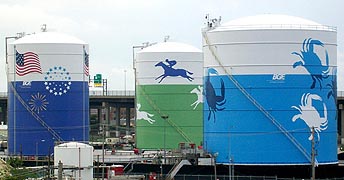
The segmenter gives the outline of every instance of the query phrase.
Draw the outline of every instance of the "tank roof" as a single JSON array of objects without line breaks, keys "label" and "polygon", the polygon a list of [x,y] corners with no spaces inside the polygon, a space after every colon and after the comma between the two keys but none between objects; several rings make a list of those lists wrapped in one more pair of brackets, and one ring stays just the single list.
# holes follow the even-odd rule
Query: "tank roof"
[{"label": "tank roof", "polygon": [[187,44],[176,42],[162,42],[164,43],[160,43],[147,47],[137,53],[157,52],[202,52],[201,50],[193,46]]},{"label": "tank roof", "polygon": [[55,32],[43,32],[39,33],[30,35],[27,35],[11,43],[12,44],[28,44],[43,43],[69,44],[86,44],[85,42],[77,38],[66,34]]},{"label": "tank roof", "polygon": [[323,25],[313,21],[306,19],[298,17],[286,15],[270,14],[262,14],[264,15],[249,16],[236,19],[222,24],[214,29],[214,31],[238,30],[257,29],[300,29],[319,30],[336,31],[335,27]]},{"label": "tank roof", "polygon": [[66,143],[60,144],[55,147],[64,148],[75,148],[84,147],[88,147],[86,148],[93,147],[87,144],[76,142],[68,142]]}]

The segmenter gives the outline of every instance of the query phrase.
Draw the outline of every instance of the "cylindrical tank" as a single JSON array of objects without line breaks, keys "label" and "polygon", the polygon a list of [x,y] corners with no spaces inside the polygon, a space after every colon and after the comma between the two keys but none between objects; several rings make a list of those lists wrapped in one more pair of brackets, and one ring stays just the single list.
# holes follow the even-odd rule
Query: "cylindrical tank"
[{"label": "cylindrical tank", "polygon": [[88,141],[89,134],[89,94],[88,85],[89,73],[88,50],[88,44],[74,37],[56,32],[45,32],[26,36],[17,40],[10,44],[7,70],[9,96],[8,101],[8,126],[9,130],[8,139],[8,152],[12,155],[47,155],[52,149],[55,142],[62,141]]},{"label": "cylindrical tank", "polygon": [[218,21],[209,21],[208,26],[203,32],[203,44],[205,77],[204,86],[205,97],[204,112],[204,148],[214,155],[217,155],[216,162],[221,163],[246,164],[311,164],[312,140],[315,144],[316,159],[315,163],[324,164],[337,163],[337,156],[336,87],[336,45],[336,28],[322,25],[311,21],[296,17],[281,15],[258,15],[234,20],[224,24],[216,26]]},{"label": "cylindrical tank", "polygon": [[168,149],[177,148],[180,142],[193,142],[199,145],[202,141],[203,101],[202,95],[203,89],[202,85],[203,69],[203,65],[202,54],[200,50],[192,46],[183,43],[171,42],[163,42],[144,48],[136,54],[135,69],[136,73],[136,107],[137,111],[136,134],[137,147],[141,149]]},{"label": "cylindrical tank", "polygon": [[[68,177],[72,177],[75,179],[80,180],[89,179],[93,179],[93,147],[87,144],[75,142],[67,142],[69,143],[65,143],[55,146],[54,149],[54,166],[57,167],[59,166],[59,162],[62,163],[63,167],[63,172],[64,176]],[[55,175],[58,176],[58,171],[55,171]]]}]

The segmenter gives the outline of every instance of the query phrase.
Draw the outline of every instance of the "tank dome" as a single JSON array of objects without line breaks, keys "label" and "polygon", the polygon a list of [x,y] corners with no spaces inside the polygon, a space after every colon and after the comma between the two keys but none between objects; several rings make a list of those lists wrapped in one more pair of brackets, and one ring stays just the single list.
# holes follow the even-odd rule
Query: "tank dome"
[{"label": "tank dome", "polygon": [[306,19],[298,17],[286,15],[266,14],[262,14],[264,15],[249,16],[236,19],[232,20],[228,22],[224,23],[215,30],[222,31],[220,30],[239,29],[243,30],[246,29],[306,29],[329,30],[335,30],[335,28],[323,25],[313,21]]},{"label": "tank dome", "polygon": [[163,43],[159,43],[155,45],[148,47],[140,51],[139,53],[152,52],[201,52],[201,50],[194,47],[190,45],[182,43],[176,42],[165,42]]},{"label": "tank dome", "polygon": [[56,147],[63,148],[92,148],[92,146],[90,146],[90,145],[78,142],[66,142],[68,143],[63,143],[56,146]]}]

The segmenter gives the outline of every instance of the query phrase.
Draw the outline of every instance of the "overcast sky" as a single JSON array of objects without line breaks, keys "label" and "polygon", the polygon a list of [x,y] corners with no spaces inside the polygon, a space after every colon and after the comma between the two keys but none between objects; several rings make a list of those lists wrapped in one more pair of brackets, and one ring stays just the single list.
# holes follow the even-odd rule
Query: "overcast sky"
[{"label": "overcast sky", "polygon": [[337,53],[338,69],[338,90],[344,90],[344,41],[344,10],[344,1],[340,0],[224,0],[210,0],[206,1],[196,0],[53,0],[0,0],[0,38],[4,41],[0,45],[0,92],[7,91],[5,67],[5,37],[14,35],[18,32],[24,32],[28,33],[39,32],[42,24],[47,24],[48,31],[54,31],[66,33],[77,37],[90,45],[90,69],[91,77],[98,73],[103,74],[103,78],[108,79],[108,90],[123,90],[126,83],[126,90],[134,90],[134,76],[132,68],[132,46],[140,45],[144,42],[162,42],[165,36],[169,35],[171,40],[186,43],[201,49],[202,45],[201,30],[205,21],[205,15],[209,14],[213,17],[222,16],[222,23],[242,17],[263,14],[282,14],[296,16],[311,20],[325,25],[336,26],[338,30],[338,49]]}]

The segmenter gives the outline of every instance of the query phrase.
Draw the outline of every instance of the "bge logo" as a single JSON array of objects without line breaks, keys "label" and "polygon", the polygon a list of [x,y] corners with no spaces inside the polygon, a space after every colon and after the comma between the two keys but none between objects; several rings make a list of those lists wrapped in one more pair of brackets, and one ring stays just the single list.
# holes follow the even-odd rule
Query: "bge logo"
[{"label": "bge logo", "polygon": [[274,74],[272,78],[272,80],[285,80],[285,74]]},{"label": "bge logo", "polygon": [[31,81],[23,81],[22,86],[31,86]]}]

